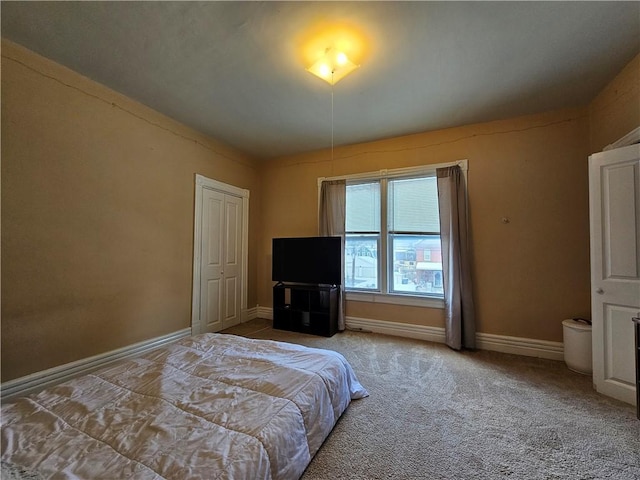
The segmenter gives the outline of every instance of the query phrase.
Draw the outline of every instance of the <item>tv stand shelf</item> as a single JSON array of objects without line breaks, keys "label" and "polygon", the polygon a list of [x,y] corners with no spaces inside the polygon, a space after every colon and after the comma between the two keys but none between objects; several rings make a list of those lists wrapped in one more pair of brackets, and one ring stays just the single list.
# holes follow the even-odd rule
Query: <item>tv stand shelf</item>
[{"label": "tv stand shelf", "polygon": [[277,283],[273,288],[273,328],[330,337],[336,333],[338,328],[338,287],[326,285],[294,284]]}]

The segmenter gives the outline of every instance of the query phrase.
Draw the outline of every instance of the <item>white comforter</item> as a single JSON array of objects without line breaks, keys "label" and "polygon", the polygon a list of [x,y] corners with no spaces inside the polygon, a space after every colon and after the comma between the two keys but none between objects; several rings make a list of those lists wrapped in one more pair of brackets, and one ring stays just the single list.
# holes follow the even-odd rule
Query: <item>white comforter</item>
[{"label": "white comforter", "polygon": [[351,400],[367,395],[345,358],[338,353],[279,342],[254,340],[228,335],[206,334],[193,337],[54,387],[2,407],[2,461],[39,473],[44,478],[125,479],[295,479],[300,476]]}]

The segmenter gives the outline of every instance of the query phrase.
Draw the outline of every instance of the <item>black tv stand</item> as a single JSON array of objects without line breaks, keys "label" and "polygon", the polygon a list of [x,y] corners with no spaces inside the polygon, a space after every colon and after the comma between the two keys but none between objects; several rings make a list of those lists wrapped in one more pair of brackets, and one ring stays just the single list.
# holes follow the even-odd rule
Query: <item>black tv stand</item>
[{"label": "black tv stand", "polygon": [[333,285],[287,284],[280,282],[273,286],[273,328],[330,337],[338,331],[338,303],[339,287]]}]

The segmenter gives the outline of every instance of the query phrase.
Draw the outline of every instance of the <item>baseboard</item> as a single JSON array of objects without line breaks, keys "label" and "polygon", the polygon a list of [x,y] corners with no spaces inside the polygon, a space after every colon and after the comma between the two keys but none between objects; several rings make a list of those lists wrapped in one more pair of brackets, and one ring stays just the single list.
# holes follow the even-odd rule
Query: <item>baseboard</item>
[{"label": "baseboard", "polygon": [[273,320],[273,311],[271,307],[264,307],[258,306],[257,309],[257,318],[261,318],[266,319]]},{"label": "baseboard", "polygon": [[258,318],[259,318],[258,313],[258,306],[251,308],[245,310],[243,322],[252,320]]},{"label": "baseboard", "polygon": [[[476,333],[476,347],[480,349],[555,360],[564,360],[563,343],[518,337],[513,337],[482,333]],[[417,339],[441,343],[445,343],[445,330],[441,327],[434,327],[384,321],[351,317],[346,317],[347,328],[367,330],[372,332]]]},{"label": "baseboard", "polygon": [[154,349],[191,335],[191,328],[186,328],[181,330],[98,355],[90,357],[31,374],[20,378],[5,382],[0,385],[0,395],[3,402],[12,398],[25,395],[49,386],[57,384],[90,372],[119,360],[131,357]]},{"label": "baseboard", "polygon": [[[478,349],[563,361],[564,357],[563,343],[550,341],[482,333],[476,333],[476,345]],[[445,343],[445,332],[444,328],[368,319],[348,316],[345,321],[348,329],[365,331],[441,343]],[[258,307],[258,318],[273,319],[272,309],[268,307]]]},{"label": "baseboard", "polygon": [[410,324],[352,317],[347,316],[345,322],[348,329],[361,330],[390,335],[423,340],[438,343],[445,343],[445,333],[443,328],[435,327],[422,326]]},{"label": "baseboard", "polygon": [[534,357],[563,361],[564,359],[564,348],[563,343],[557,342],[517,337],[504,336],[484,333],[476,333],[476,342],[477,348],[481,349]]}]

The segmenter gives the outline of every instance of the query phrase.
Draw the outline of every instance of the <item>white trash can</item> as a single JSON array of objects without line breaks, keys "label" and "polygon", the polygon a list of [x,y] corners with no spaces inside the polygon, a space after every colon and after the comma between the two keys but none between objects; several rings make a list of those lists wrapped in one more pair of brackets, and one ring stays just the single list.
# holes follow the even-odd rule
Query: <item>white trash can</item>
[{"label": "white trash can", "polygon": [[592,325],[572,319],[563,320],[564,360],[570,370],[583,374],[590,375],[592,372]]}]

